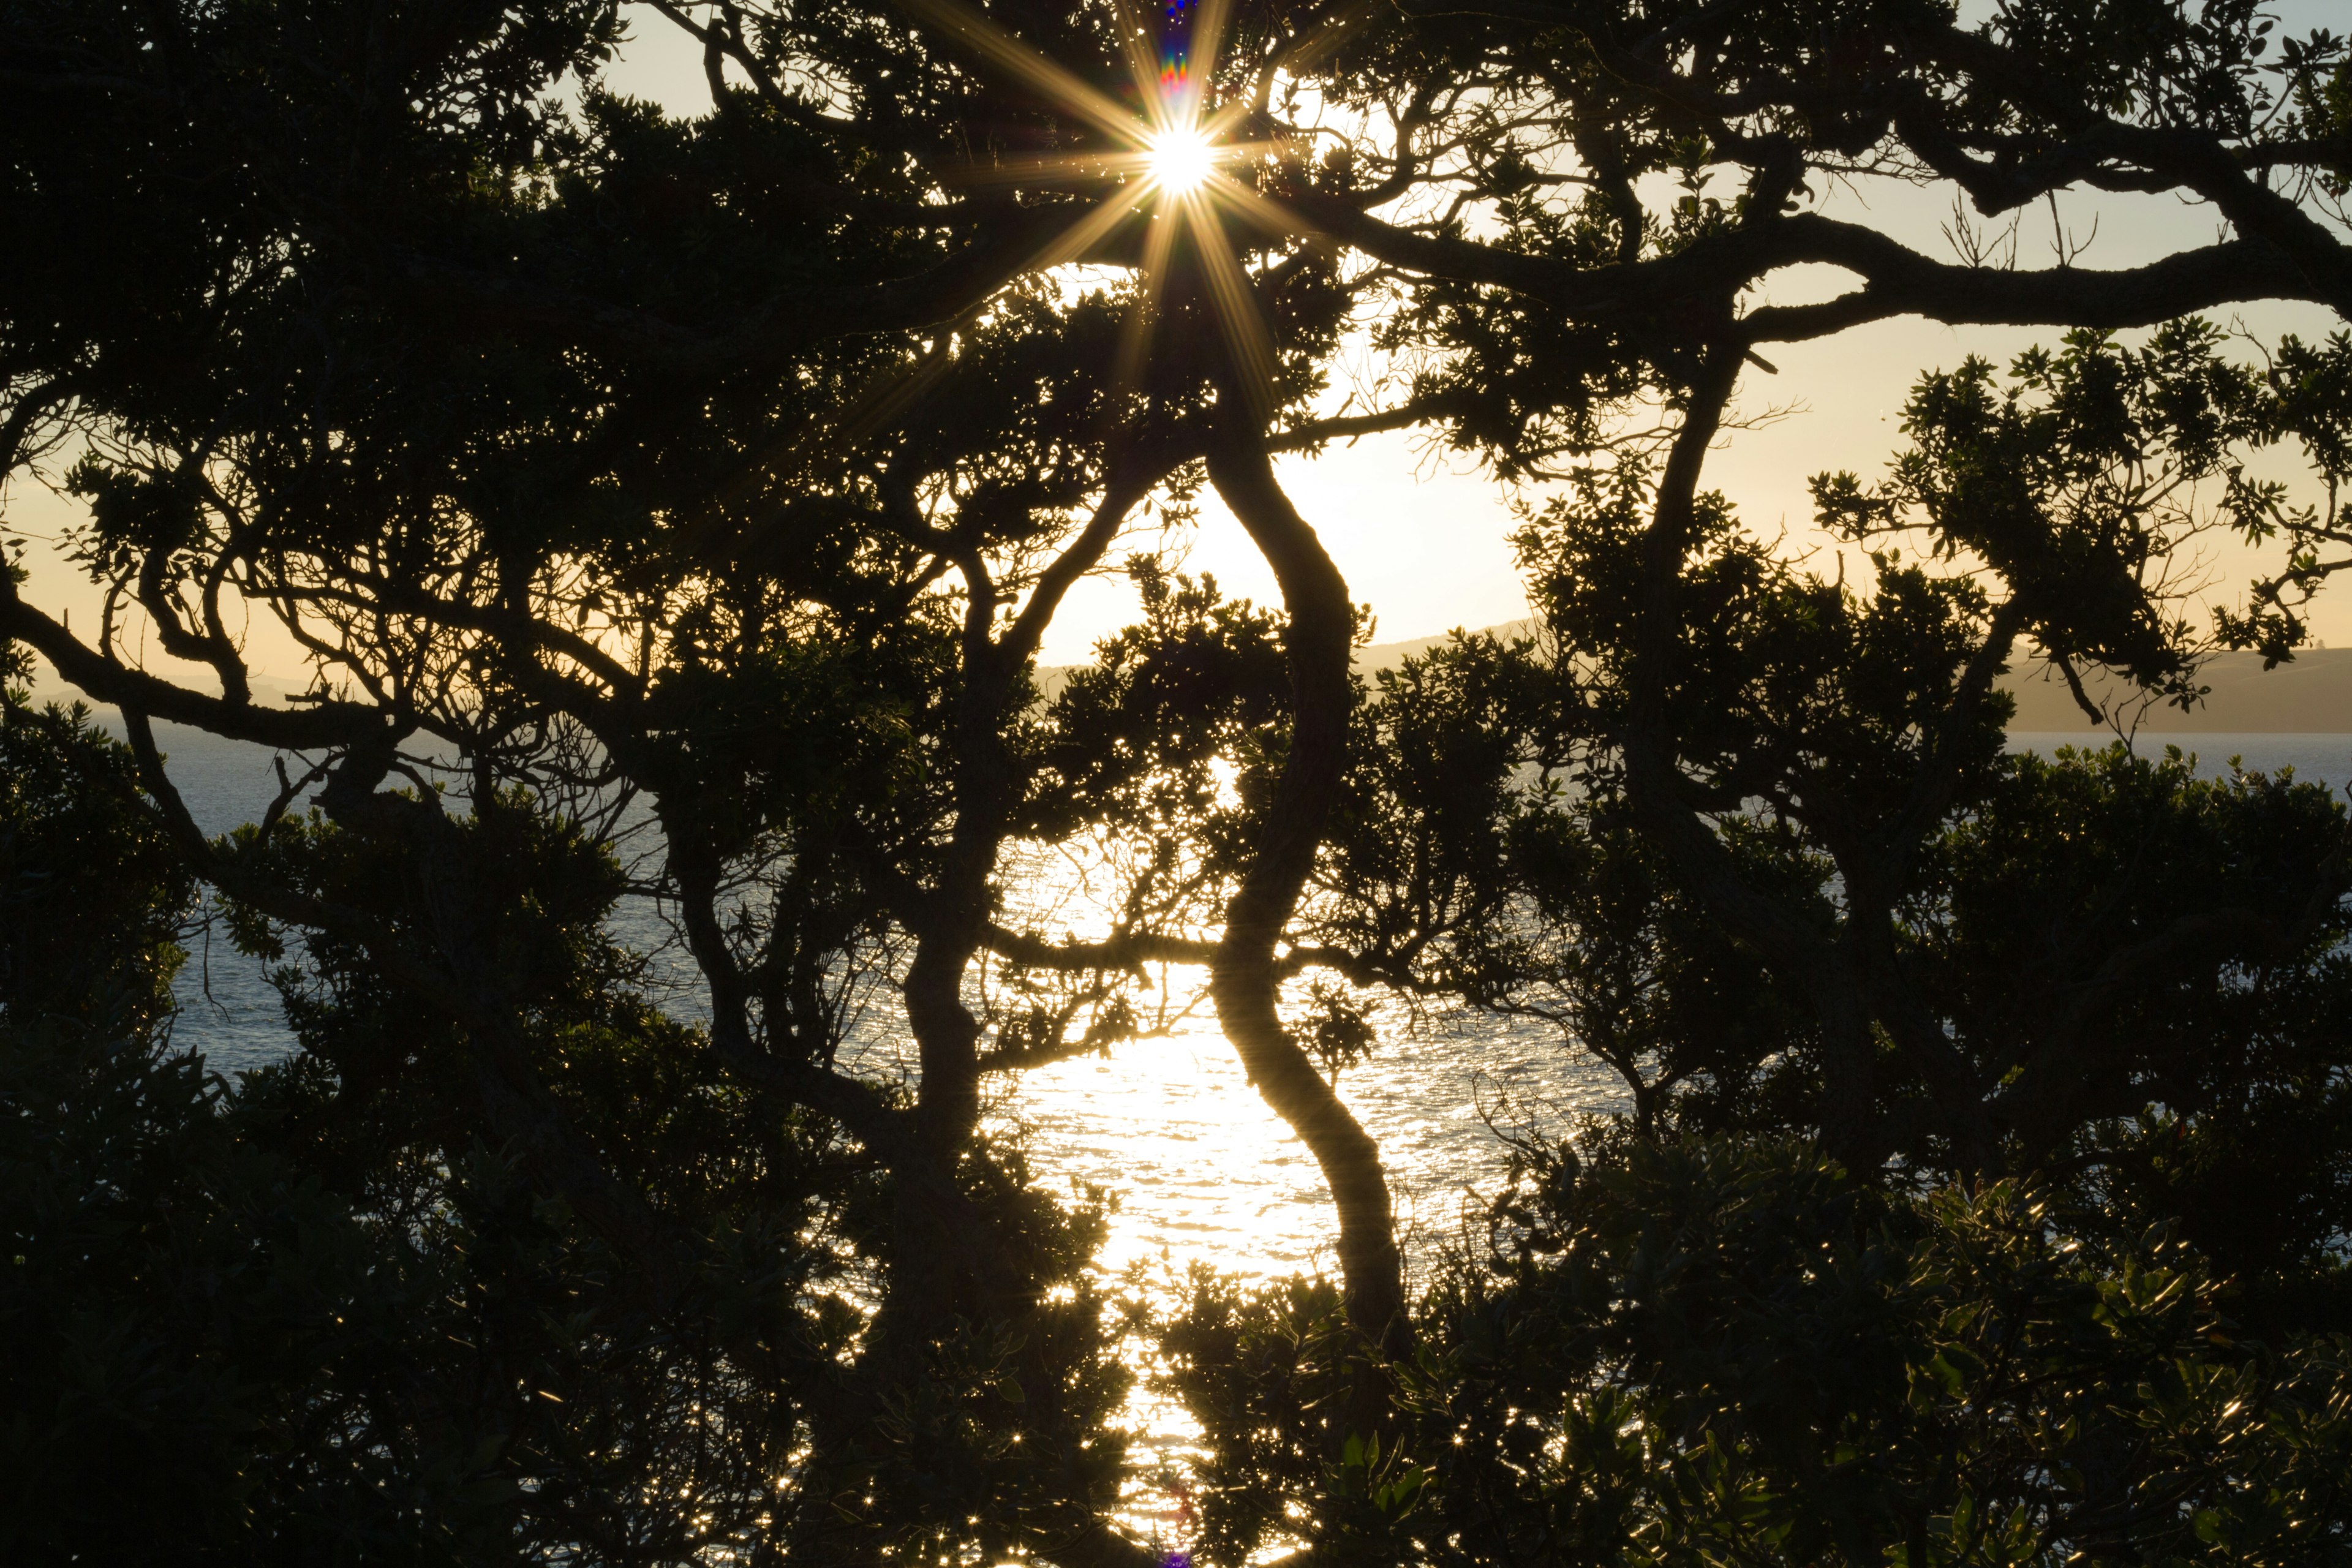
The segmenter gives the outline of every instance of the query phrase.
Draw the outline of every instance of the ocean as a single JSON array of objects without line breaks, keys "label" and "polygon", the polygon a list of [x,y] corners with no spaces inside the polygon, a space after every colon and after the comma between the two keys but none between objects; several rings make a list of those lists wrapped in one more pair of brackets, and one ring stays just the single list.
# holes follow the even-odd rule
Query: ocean
[{"label": "ocean", "polygon": [[[1026,1138],[1034,1167],[1054,1182],[1105,1188],[1118,1205],[1103,1264],[1202,1264],[1256,1277],[1316,1264],[1330,1235],[1328,1199],[1317,1166],[1254,1092],[1203,1007],[1162,1037],[1020,1076],[992,1107],[997,1129]],[[1510,1152],[1498,1129],[1564,1126],[1579,1113],[1616,1108],[1622,1091],[1614,1077],[1543,1027],[1451,1009],[1412,1019],[1394,1007],[1379,1019],[1383,1040],[1371,1062],[1342,1077],[1339,1089],[1386,1153],[1406,1227],[1425,1237],[1453,1231],[1473,1193],[1499,1180]],[[179,984],[175,1039],[202,1051],[215,1069],[230,1076],[281,1057],[292,1045],[265,966],[235,952],[222,935],[198,931]],[[192,814],[207,832],[225,832],[259,815],[276,788],[268,752],[167,725],[158,734]],[[2211,775],[2231,764],[2344,786],[2352,781],[2352,733],[2143,736],[2144,751],[2177,744]],[[614,915],[614,932],[678,979],[665,1004],[689,1019],[702,1011],[688,966],[651,900],[632,898]],[[882,1018],[862,1044],[866,1067],[886,1072],[910,1070],[899,1035]],[[2016,733],[2013,745],[2044,752],[2083,742],[2079,734]]]}]

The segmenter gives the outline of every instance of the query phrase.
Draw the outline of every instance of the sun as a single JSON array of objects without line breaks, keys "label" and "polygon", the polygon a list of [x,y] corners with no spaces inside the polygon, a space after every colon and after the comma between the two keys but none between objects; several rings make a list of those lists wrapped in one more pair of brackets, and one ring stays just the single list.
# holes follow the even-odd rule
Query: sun
[{"label": "sun", "polygon": [[1183,195],[1198,190],[1214,172],[1216,151],[1212,139],[1197,127],[1173,127],[1152,135],[1148,140],[1147,163],[1156,184],[1173,194]]},{"label": "sun", "polygon": [[[922,22],[1094,127],[1106,144],[1006,167],[1005,178],[1114,181],[1110,195],[1084,207],[1068,227],[1039,247],[1015,272],[1045,272],[1083,259],[1149,207],[1139,263],[1142,288],[1122,330],[1118,383],[1133,385],[1148,350],[1150,327],[1166,280],[1178,265],[1197,268],[1230,355],[1236,388],[1254,411],[1268,413],[1278,357],[1225,216],[1244,218],[1257,234],[1282,235],[1307,232],[1300,218],[1234,173],[1289,154],[1285,143],[1237,138],[1259,101],[1246,91],[1212,101],[1233,0],[1165,0],[1165,26],[1149,26],[1115,0],[1135,98],[1123,102],[1008,31],[966,0],[897,0]],[[1293,65],[1328,51],[1370,10],[1367,4],[1347,4],[1286,53]],[[1175,249],[1180,229],[1193,240],[1181,264]]]}]

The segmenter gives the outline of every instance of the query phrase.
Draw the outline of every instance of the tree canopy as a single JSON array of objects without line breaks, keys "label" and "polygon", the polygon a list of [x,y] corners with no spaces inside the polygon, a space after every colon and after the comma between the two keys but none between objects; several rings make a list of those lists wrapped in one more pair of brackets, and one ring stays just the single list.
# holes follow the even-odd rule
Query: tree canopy
[{"label": "tree canopy", "polygon": [[[2352,63],[2332,35],[2284,37],[2253,0],[2021,0],[1976,23],[1933,3],[1209,5],[1142,18],[1116,6],[655,5],[631,23],[682,29],[705,59],[710,111],[681,119],[600,86],[625,27],[612,4],[26,4],[0,14],[0,177],[21,238],[0,260],[0,484],[58,489],[104,616],[77,631],[16,573],[0,582],[0,634],[122,717],[121,744],[17,693],[5,716],[6,1210],[23,1252],[5,1298],[18,1342],[76,1346],[8,1382],[23,1552],[128,1551],[143,1521],[110,1501],[170,1453],[189,1551],[226,1560],[1157,1562],[1121,1521],[1123,1335],[1160,1332],[1207,1435],[1213,1560],[1297,1539],[1339,1561],[2303,1560],[2344,1545],[2342,1312],[2347,1182],[2345,810],[2315,786],[2111,752],[2007,757],[1996,676],[2027,658],[2187,703],[2212,645],[2291,657],[2343,548],[2348,340],[2240,344],[2195,314],[2264,299],[2351,305]],[[994,1083],[1152,1030],[1146,964],[1189,965],[1253,1082],[1318,1159],[1333,1197],[1340,1279],[1120,1318],[1089,1265],[1104,1200],[1059,1204],[982,1113]],[[1626,1079],[1623,1125],[1525,1148],[1521,1183],[1411,1290],[1381,1154],[1336,1085],[1371,1049],[1364,990],[1546,1019]],[[1459,640],[1371,684],[1350,671],[1364,615],[1272,458],[1417,427],[1522,487],[1534,637]],[[1756,537],[1703,479],[1739,378],[1771,349],[1897,315],[2052,328],[2051,349],[1925,374],[1885,478],[1818,477],[1819,523],[1871,562],[1852,584]],[[170,1047],[165,989],[195,880],[229,900],[238,943],[274,963],[299,1050],[232,1089]],[[2180,195],[2226,232],[2127,268],[2027,268],[1980,227],[2075,189]],[[208,840],[157,737],[169,721],[293,758],[262,821]],[[1279,584],[1278,606],[1232,602],[1163,550],[1208,488],[1236,515]],[[627,894],[662,900],[709,1002],[707,1025],[668,1016],[606,919]],[[1834,207],[1840,187],[1874,180],[1952,188],[1969,205],[1947,262]],[[1142,618],[1052,684],[1037,654],[1076,583],[1124,566]],[[1034,852],[1082,840],[1101,857],[1106,918],[1084,939],[1046,931],[1020,896]],[[2195,541],[2221,530],[2265,548],[2263,578],[2207,628],[2183,607]],[[248,667],[247,616],[271,619],[309,659],[310,689],[268,702]],[[1820,304],[1759,303],[1768,276],[1817,262],[1857,280]],[[1870,1332],[1887,1354],[1792,1390],[1775,1366],[1825,1367]],[[1688,1234],[1716,1275],[1657,1274],[1657,1237]],[[1162,137],[1199,133],[1197,189],[1154,159]],[[1349,388],[1339,363],[1361,342],[1390,372]],[[1817,1250],[1821,1292],[1775,1292]]]}]

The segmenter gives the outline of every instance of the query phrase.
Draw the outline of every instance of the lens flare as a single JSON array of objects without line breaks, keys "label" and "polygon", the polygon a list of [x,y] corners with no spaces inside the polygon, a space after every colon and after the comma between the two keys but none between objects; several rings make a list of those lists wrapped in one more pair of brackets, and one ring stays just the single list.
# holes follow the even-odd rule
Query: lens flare
[{"label": "lens flare", "polygon": [[1153,179],[1162,187],[1180,195],[1198,189],[1208,178],[1214,167],[1215,151],[1211,139],[1196,128],[1185,127],[1167,130],[1149,138],[1148,162]]},{"label": "lens flare", "polygon": [[[1121,387],[1132,386],[1149,353],[1152,325],[1181,230],[1197,242],[1192,249],[1244,400],[1258,413],[1270,413],[1276,352],[1242,258],[1218,213],[1245,220],[1255,236],[1307,233],[1299,216],[1235,176],[1259,160],[1286,155],[1280,143],[1239,141],[1236,134],[1254,111],[1255,95],[1213,92],[1234,0],[1161,0],[1158,22],[1132,0],[1113,0],[1135,98],[1125,104],[997,24],[968,0],[897,0],[929,27],[1096,127],[1110,148],[1050,155],[1002,172],[1003,177],[1042,181],[1065,169],[1074,180],[1117,176],[1112,193],[1012,272],[1047,271],[1084,258],[1126,222],[1154,207],[1143,240],[1141,289],[1121,332],[1117,374]],[[1286,61],[1320,58],[1375,10],[1371,0],[1343,0],[1337,13],[1285,51]]]}]

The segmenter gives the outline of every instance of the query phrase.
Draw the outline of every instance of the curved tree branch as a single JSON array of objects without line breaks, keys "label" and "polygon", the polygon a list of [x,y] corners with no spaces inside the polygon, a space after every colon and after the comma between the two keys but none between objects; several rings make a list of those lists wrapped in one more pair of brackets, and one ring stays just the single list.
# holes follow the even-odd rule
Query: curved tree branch
[{"label": "curved tree branch", "polygon": [[197,727],[226,737],[284,750],[312,750],[367,743],[383,736],[393,721],[377,707],[326,700],[297,709],[267,708],[200,694],[120,662],[84,644],[60,624],[22,600],[13,582],[0,573],[0,636],[27,643],[49,660],[59,675],[95,700],[169,721]]},{"label": "curved tree branch", "polygon": [[1280,1021],[1276,949],[1314,863],[1345,761],[1353,692],[1349,676],[1355,617],[1344,580],[1317,537],[1276,482],[1265,446],[1254,430],[1229,424],[1209,450],[1210,479],[1272,567],[1285,599],[1294,716],[1287,754],[1245,876],[1228,907],[1225,930],[1211,968],[1211,989],[1221,1023],[1254,1085],[1313,1152],[1332,1192],[1339,1224],[1339,1251],[1349,1322],[1366,1340],[1401,1350],[1409,1330],[1391,1196],[1378,1148]]}]

